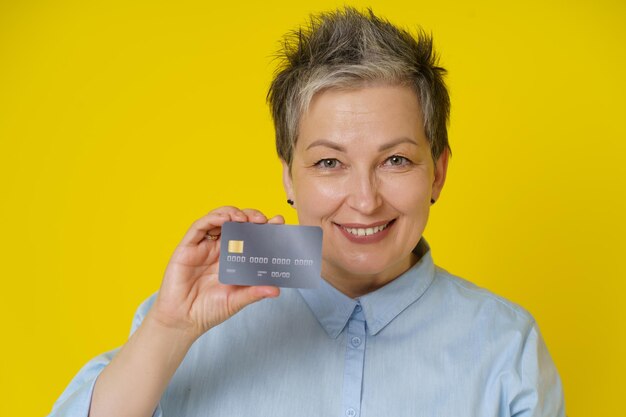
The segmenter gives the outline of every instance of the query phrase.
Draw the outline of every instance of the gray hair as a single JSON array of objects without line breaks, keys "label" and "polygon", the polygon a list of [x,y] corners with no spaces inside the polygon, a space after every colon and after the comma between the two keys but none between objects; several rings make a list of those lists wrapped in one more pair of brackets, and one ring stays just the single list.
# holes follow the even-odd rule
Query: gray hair
[{"label": "gray hair", "polygon": [[443,78],[447,70],[438,66],[438,58],[433,50],[432,38],[419,28],[415,37],[406,30],[398,28],[388,21],[375,16],[372,10],[368,8],[368,13],[363,13],[352,7],[345,8],[310,16],[309,26],[285,34],[282,47],[276,56],[280,61],[267,95],[275,127],[277,153],[291,167],[293,152],[297,139],[300,116],[305,113],[313,96],[323,90],[333,88],[357,88],[374,83],[411,86],[416,93],[422,108],[425,132],[430,145],[432,157],[435,162],[446,147],[450,151],[447,135],[447,126],[450,109],[450,100]]}]

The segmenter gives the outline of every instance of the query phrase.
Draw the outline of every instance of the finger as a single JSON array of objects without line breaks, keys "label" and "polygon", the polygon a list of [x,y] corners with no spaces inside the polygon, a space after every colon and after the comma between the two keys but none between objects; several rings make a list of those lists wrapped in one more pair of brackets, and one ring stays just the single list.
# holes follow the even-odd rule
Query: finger
[{"label": "finger", "polygon": [[234,314],[248,305],[266,298],[274,298],[280,295],[280,290],[278,287],[268,286],[251,286],[247,287],[241,287],[241,290],[233,293],[230,301],[230,305],[232,309],[231,314]]},{"label": "finger", "polygon": [[258,223],[265,223],[267,222],[267,218],[261,211],[254,209],[253,209],[247,208],[249,209],[245,209],[241,210],[246,214],[249,222]]},{"label": "finger", "polygon": [[277,215],[268,220],[268,223],[273,224],[285,224],[285,220],[283,216],[281,215]]},{"label": "finger", "polygon": [[224,222],[231,221],[247,221],[247,216],[236,207],[229,206],[225,206],[214,210],[194,222],[190,227],[181,241],[181,245],[195,245],[201,242],[205,237],[208,231],[212,231],[212,234],[219,234],[219,233]]}]

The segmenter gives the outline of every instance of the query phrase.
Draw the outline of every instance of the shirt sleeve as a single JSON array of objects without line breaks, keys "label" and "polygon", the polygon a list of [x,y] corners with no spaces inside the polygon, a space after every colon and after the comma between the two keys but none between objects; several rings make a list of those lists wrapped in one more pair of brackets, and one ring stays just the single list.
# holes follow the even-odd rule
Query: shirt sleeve
[{"label": "shirt sleeve", "polygon": [[563,391],[560,378],[536,323],[534,323],[526,339],[519,364],[519,387],[515,396],[511,399],[510,406],[511,416],[516,417],[565,417],[565,411]]},{"label": "shirt sleeve", "polygon": [[[119,347],[96,357],[89,361],[77,374],[54,404],[49,417],[88,417],[90,408],[92,395],[95,383],[102,370],[108,365],[119,350]],[[133,321],[130,334],[132,335],[142,322],[154,301],[156,294],[154,294],[149,298],[143,302],[136,312]],[[159,403],[152,417],[162,417],[162,411]]]}]

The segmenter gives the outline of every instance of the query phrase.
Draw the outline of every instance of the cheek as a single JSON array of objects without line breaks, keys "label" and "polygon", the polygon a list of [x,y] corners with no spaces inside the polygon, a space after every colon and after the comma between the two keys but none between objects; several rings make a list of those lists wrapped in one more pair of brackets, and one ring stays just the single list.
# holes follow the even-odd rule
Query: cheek
[{"label": "cheek", "polygon": [[294,193],[297,199],[296,203],[300,224],[318,225],[321,219],[331,214],[339,207],[345,196],[342,187],[335,181],[330,181],[323,178],[308,178],[304,177],[294,183]]},{"label": "cheek", "polygon": [[429,207],[431,191],[429,179],[421,175],[411,175],[404,177],[397,177],[384,182],[384,197],[387,202],[395,207],[400,212],[408,214],[419,212],[423,212],[425,207]]}]

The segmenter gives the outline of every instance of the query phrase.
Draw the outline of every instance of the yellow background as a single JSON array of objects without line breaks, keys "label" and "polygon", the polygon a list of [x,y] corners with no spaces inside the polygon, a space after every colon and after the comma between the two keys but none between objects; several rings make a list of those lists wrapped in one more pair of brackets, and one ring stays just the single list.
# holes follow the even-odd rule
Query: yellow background
[{"label": "yellow background", "polygon": [[[56,1],[0,2],[0,196],[1,265],[0,312],[3,338],[0,355],[0,416],[45,416],[70,380],[90,358],[125,343],[136,306],[157,289],[169,257],[191,223],[211,209],[226,204],[260,209],[270,216],[282,212],[291,224],[297,218],[285,201],[265,95],[274,67],[272,56],[283,33],[305,21],[307,14],[344,4],[340,1],[213,2],[209,1]],[[526,307],[536,317],[563,380],[569,416],[611,416],[621,414],[624,391],[626,328],[624,245],[626,203],[625,190],[626,7],[624,1],[384,1],[349,3],[373,7],[375,12],[402,26],[419,24],[432,33],[448,75],[452,104],[450,136],[453,153],[447,184],[433,211],[426,233],[437,264]]]}]

